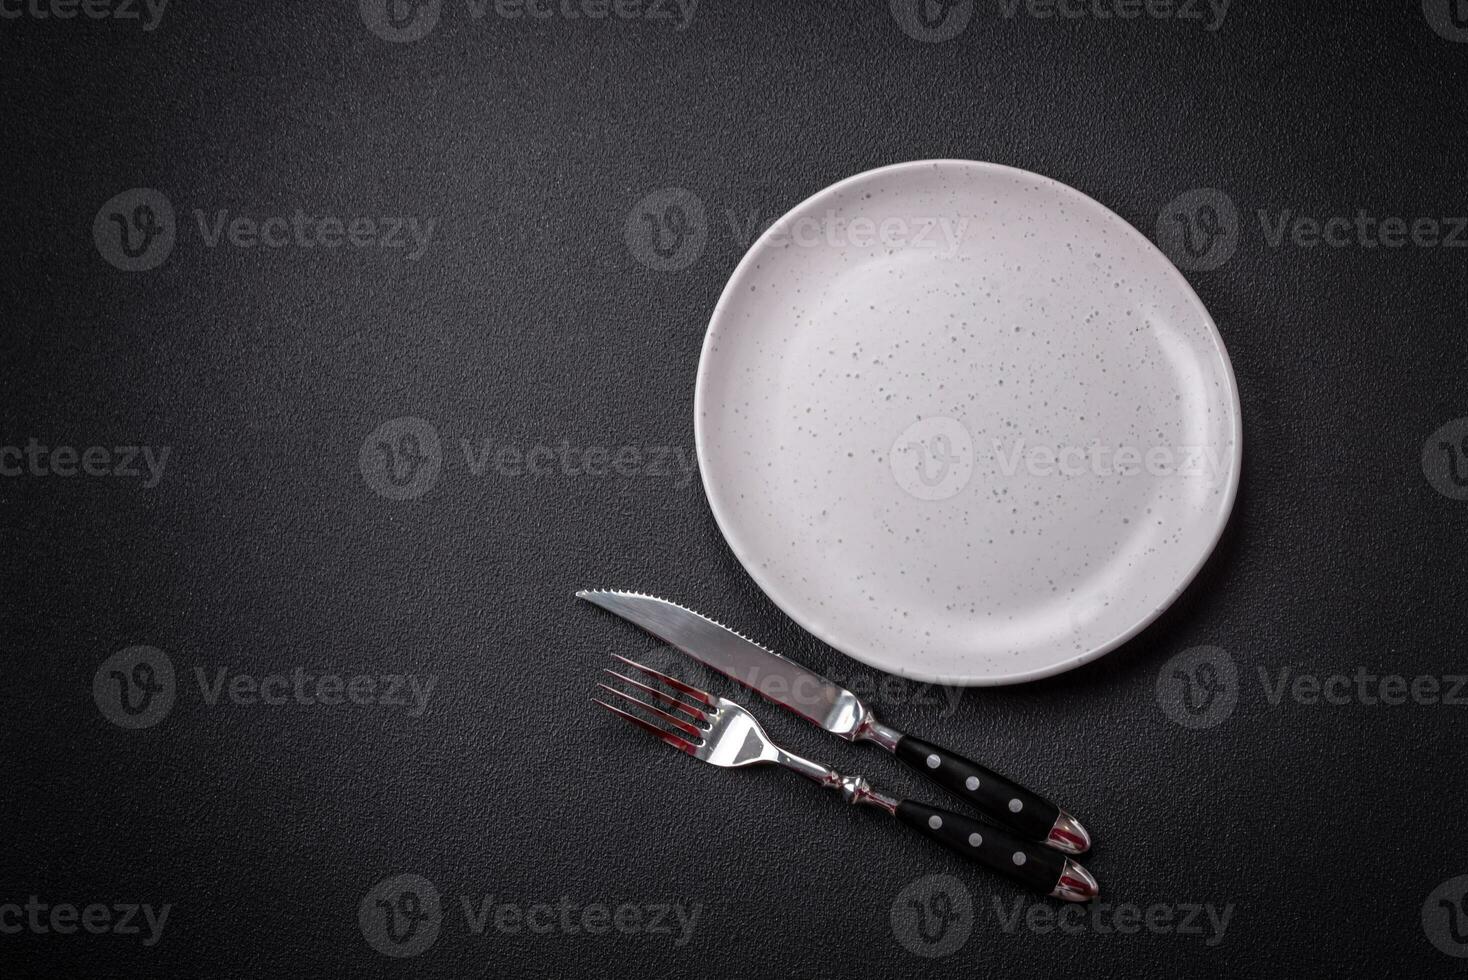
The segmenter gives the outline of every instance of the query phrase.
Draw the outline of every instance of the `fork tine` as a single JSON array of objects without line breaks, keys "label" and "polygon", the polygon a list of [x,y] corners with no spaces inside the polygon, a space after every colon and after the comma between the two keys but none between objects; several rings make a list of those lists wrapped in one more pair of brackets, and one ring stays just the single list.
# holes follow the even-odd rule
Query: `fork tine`
[{"label": "fork tine", "polygon": [[598,687],[605,691],[631,702],[643,710],[694,738],[702,738],[703,730],[671,714],[642,701],[632,695],[602,683],[598,683]]},{"label": "fork tine", "polygon": [[698,708],[686,704],[671,695],[612,670],[604,667],[605,672],[631,686],[662,700],[676,709],[681,711],[700,721],[708,721],[707,713]]},{"label": "fork tine", "polygon": [[666,684],[674,689],[691,697],[706,705],[712,706],[716,703],[710,695],[679,680],[614,653],[614,659],[643,672]]},{"label": "fork tine", "polygon": [[672,746],[690,755],[695,754],[696,748],[693,744],[646,721],[623,710],[593,697],[592,701],[657,737]]}]

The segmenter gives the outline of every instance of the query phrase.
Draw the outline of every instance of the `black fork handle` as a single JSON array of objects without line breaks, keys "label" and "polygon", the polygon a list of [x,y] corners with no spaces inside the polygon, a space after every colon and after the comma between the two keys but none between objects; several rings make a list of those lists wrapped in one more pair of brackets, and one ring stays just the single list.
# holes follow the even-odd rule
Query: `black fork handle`
[{"label": "black fork handle", "polygon": [[1022,840],[1002,829],[975,819],[910,800],[901,800],[894,814],[904,824],[967,858],[1019,883],[1036,892],[1069,901],[1083,902],[1094,898],[1100,890],[1096,881],[1083,867],[1055,850],[1037,843]]},{"label": "black fork handle", "polygon": [[1090,840],[1083,828],[1054,804],[998,773],[955,752],[911,735],[901,735],[892,751],[898,758],[931,781],[963,799],[984,816],[1026,840],[1040,842],[1065,853],[1079,854],[1088,849]]}]

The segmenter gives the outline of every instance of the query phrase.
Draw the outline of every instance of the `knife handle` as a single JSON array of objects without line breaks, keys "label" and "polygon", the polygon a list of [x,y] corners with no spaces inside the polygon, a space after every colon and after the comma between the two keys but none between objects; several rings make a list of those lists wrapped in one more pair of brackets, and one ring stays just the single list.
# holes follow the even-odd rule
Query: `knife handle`
[{"label": "knife handle", "polygon": [[1056,851],[1037,843],[1024,841],[995,826],[967,817],[910,800],[901,800],[894,813],[901,822],[962,855],[1039,893],[1070,901],[1086,901],[1096,896],[1100,889],[1093,876],[1077,863]]},{"label": "knife handle", "polygon": [[910,735],[901,735],[893,750],[897,757],[929,779],[967,801],[981,813],[1027,840],[1045,842],[1057,850],[1075,854],[1083,853],[1090,845],[1089,836],[1080,824],[1054,804],[997,773],[954,752]]}]

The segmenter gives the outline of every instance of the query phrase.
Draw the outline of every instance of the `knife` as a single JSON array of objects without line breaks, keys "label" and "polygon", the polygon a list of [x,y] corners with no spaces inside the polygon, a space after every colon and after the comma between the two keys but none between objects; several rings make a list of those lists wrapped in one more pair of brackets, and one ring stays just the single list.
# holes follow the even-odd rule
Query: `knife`
[{"label": "knife", "polygon": [[892,753],[917,772],[960,797],[984,815],[1029,840],[1040,841],[1065,854],[1084,854],[1092,840],[1083,826],[1072,815],[1003,776],[952,751],[879,723],[873,712],[850,691],[702,615],[670,601],[640,593],[606,590],[581,590],[575,596],[621,616],[751,690],[847,741],[871,741]]}]

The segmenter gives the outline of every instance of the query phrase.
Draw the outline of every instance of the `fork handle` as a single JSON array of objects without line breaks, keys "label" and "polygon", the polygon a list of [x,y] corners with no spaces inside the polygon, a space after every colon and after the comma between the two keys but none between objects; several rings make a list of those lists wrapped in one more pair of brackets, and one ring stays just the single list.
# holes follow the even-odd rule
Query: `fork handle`
[{"label": "fork handle", "polygon": [[910,800],[901,800],[894,813],[901,822],[970,859],[1016,881],[1037,892],[1070,901],[1088,901],[1100,890],[1094,878],[1081,866],[1057,851],[1043,845],[1021,840],[1003,829],[965,816]]},{"label": "fork handle", "polygon": [[1099,885],[1087,870],[1067,856],[1042,844],[1024,841],[997,826],[911,800],[898,800],[873,788],[864,777],[843,775],[835,770],[779,748],[771,760],[841,794],[848,804],[873,806],[886,811],[911,828],[974,861],[1043,894],[1073,902],[1086,902],[1098,895]]},{"label": "fork handle", "polygon": [[904,733],[891,749],[898,758],[930,780],[962,798],[981,813],[1027,840],[1044,842],[1063,853],[1080,854],[1089,848],[1089,837],[1079,823],[1051,802],[1015,783],[1006,777],[955,752]]}]

